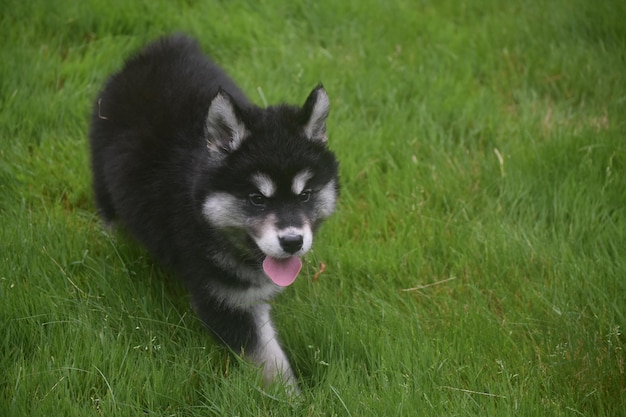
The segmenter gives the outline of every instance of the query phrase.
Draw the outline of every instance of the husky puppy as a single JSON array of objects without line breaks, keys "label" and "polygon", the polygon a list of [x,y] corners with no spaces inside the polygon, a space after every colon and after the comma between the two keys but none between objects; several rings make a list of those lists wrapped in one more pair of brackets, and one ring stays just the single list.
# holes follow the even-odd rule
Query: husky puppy
[{"label": "husky puppy", "polygon": [[99,214],[107,225],[117,220],[165,266],[174,271],[186,285],[194,308],[205,325],[217,339],[261,367],[265,382],[281,380],[297,392],[297,384],[288,360],[279,343],[271,320],[269,300],[294,281],[302,265],[300,257],[311,249],[314,234],[322,221],[333,213],[338,195],[338,164],[333,153],[327,148],[326,120],[329,112],[329,98],[321,84],[312,91],[302,107],[281,104],[263,109],[252,104],[228,76],[202,52],[195,41],[182,34],[158,39],[128,61],[121,70],[109,78],[96,100],[91,119],[90,138],[94,193]]}]

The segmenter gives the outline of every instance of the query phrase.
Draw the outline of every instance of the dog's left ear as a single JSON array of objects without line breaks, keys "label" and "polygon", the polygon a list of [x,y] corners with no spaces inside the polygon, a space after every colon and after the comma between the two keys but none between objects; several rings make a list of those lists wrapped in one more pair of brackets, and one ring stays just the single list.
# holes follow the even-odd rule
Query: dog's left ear
[{"label": "dog's left ear", "polygon": [[329,113],[330,103],[327,93],[320,83],[310,94],[301,110],[303,125],[303,131],[305,136],[310,140],[324,143],[327,142],[326,121]]}]

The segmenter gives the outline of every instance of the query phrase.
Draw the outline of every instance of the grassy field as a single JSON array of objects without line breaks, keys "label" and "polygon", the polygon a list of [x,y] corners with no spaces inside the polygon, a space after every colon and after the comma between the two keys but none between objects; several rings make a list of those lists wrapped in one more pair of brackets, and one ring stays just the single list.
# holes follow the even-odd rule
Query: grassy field
[{"label": "grassy field", "polygon": [[[121,416],[126,415],[197,416],[611,416],[626,415],[626,68],[626,2],[602,0],[509,1],[308,1],[87,1],[6,0],[0,15],[0,416]],[[330,144],[341,160],[342,198],[337,214],[322,229],[300,279],[274,302],[274,314],[281,337],[303,387],[301,399],[291,399],[278,387],[261,390],[259,372],[210,340],[191,310],[184,290],[126,235],[105,233],[94,212],[86,139],[91,103],[107,75],[119,68],[125,57],[154,37],[182,30],[199,38],[205,50],[221,63],[256,103],[301,102],[320,80],[331,95]],[[323,262],[325,271],[313,279]]]}]

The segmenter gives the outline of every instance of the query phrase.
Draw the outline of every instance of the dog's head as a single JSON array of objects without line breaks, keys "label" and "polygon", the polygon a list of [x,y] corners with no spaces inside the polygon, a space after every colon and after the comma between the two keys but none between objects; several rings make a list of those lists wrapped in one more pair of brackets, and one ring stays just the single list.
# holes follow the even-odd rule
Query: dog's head
[{"label": "dog's head", "polygon": [[327,147],[326,121],[329,109],[329,99],[323,87],[319,86],[311,92],[302,108],[282,105],[261,109],[251,106],[240,106],[224,91],[219,91],[209,107],[206,125],[208,164],[211,168],[210,183],[211,190],[203,200],[202,213],[212,226],[225,231],[237,248],[253,253],[260,253],[266,273],[279,285],[291,283],[285,278],[278,278],[287,269],[299,268],[297,259],[311,249],[314,232],[323,220],[334,212],[338,195],[337,162],[332,152]]}]

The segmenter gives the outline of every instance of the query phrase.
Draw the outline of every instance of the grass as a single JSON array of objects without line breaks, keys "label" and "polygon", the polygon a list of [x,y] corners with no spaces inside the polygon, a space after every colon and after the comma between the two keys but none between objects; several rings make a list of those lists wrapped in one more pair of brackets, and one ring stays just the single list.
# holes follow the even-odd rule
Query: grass
[{"label": "grass", "polygon": [[[0,416],[173,415],[249,415],[626,416],[626,295],[626,2],[604,0],[432,2],[402,1],[193,1],[111,2],[33,0],[4,4],[0,24],[0,270]],[[94,212],[86,144],[87,119],[91,104],[105,77],[120,66],[126,56],[154,37],[177,30],[193,33],[256,102],[300,101],[321,80],[331,96],[330,144],[341,160],[342,198],[337,215],[325,225],[297,283],[276,300],[273,316],[303,387],[302,399],[290,400],[279,387],[261,390],[257,371],[214,343],[203,331],[181,287],[129,238],[104,233]],[[315,281],[311,280],[323,261],[327,268]]]}]

